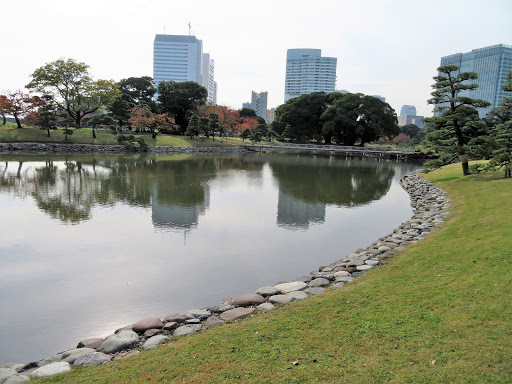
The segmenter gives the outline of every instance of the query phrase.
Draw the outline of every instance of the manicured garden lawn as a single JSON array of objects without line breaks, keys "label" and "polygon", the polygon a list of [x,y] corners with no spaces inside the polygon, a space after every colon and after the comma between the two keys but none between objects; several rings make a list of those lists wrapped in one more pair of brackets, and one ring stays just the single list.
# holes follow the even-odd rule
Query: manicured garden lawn
[{"label": "manicured garden lawn", "polygon": [[[96,129],[96,139],[92,139],[92,130],[88,128],[73,129],[73,134],[68,136],[67,142],[62,128],[50,131],[50,137],[47,136],[47,131],[38,128],[26,127],[18,129],[15,124],[9,123],[5,126],[0,125],[0,142],[36,142],[45,143],[50,142],[59,143],[94,144],[107,145],[118,144],[115,135],[112,131],[104,129]],[[221,139],[216,137],[214,141],[210,138],[200,137],[192,138],[184,136],[159,134],[156,139],[152,139],[151,134],[147,133],[143,135],[136,135],[143,137],[149,146],[199,147],[210,146],[230,146],[243,144],[242,139],[233,137],[225,138]],[[251,143],[247,139],[246,144]]]},{"label": "manicured garden lawn", "polygon": [[419,244],[411,245],[385,265],[374,269],[343,288],[281,307],[271,312],[256,314],[253,318],[207,330],[201,333],[173,340],[168,344],[137,356],[116,361],[102,366],[75,369],[71,372],[36,381],[42,383],[136,383],[151,382],[174,383],[498,383],[512,383],[511,287],[512,233],[512,180],[503,178],[501,173],[462,177],[461,164],[455,164],[425,176],[446,191],[452,200],[451,218]]}]

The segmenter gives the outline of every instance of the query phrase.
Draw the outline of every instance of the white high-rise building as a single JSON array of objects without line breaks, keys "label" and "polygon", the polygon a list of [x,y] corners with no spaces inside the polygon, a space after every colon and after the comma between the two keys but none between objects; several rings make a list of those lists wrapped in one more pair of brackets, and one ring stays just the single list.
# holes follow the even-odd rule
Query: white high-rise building
[{"label": "white high-rise building", "polygon": [[322,92],[329,93],[335,91],[337,58],[328,57],[321,57],[321,49],[288,49],[287,54],[285,90],[285,102],[295,97],[314,92]]},{"label": "white high-rise building", "polygon": [[181,35],[168,35],[156,34],[154,42],[153,77],[155,87],[158,87],[159,81],[173,81],[178,82],[193,81],[205,87],[208,91],[207,102],[210,104],[216,104],[216,84],[214,80],[214,62],[209,53],[203,54],[203,46],[202,41],[193,36]]},{"label": "white high-rise building", "polygon": [[214,105],[215,93],[214,68],[214,60],[210,58],[210,53],[203,53],[202,58],[202,74],[201,85],[207,89],[208,93],[207,104]]},{"label": "white high-rise building", "polygon": [[251,106],[251,108],[255,110],[256,114],[256,115],[262,117],[266,122],[267,120],[267,106],[268,92],[264,92],[258,93],[252,91]]}]

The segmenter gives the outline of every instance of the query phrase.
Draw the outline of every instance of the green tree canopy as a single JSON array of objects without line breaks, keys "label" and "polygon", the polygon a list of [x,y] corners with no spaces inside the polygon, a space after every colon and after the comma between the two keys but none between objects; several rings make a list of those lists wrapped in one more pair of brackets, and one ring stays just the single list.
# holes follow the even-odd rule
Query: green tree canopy
[{"label": "green tree canopy", "polygon": [[[289,100],[286,104],[279,106],[276,111],[276,118],[273,127],[279,134],[283,134],[288,124],[290,128],[286,136],[292,140],[297,140],[303,142],[318,138],[322,136],[322,122],[320,118],[328,106],[328,99],[324,92],[315,92],[309,94],[300,96]],[[323,136],[328,144],[331,136]]]},{"label": "green tree canopy", "polygon": [[76,126],[80,127],[81,121],[83,117],[96,111],[101,107],[106,108],[112,104],[120,93],[115,82],[108,80],[99,80],[93,81],[89,73],[89,66],[84,63],[76,61],[72,59],[61,59],[48,63],[34,71],[31,75],[32,79],[26,87],[30,89],[45,95],[51,95],[60,110],[64,110],[75,122]]},{"label": "green tree canopy", "polygon": [[360,94],[338,94],[333,102],[320,117],[323,122],[322,130],[324,137],[332,137],[339,144],[352,146],[358,142],[362,146],[366,143],[385,136],[390,137],[396,136],[399,132],[396,114],[391,106],[377,98]]},{"label": "green tree canopy", "polygon": [[454,65],[446,65],[438,68],[439,75],[434,77],[435,82],[431,87],[435,90],[431,93],[433,97],[427,102],[435,105],[435,112],[440,114],[424,120],[428,123],[426,139],[428,144],[440,154],[440,159],[426,163],[428,167],[437,167],[452,162],[459,156],[461,162],[464,176],[469,173],[468,157],[471,152],[471,147],[475,142],[476,138],[486,133],[485,125],[478,115],[476,108],[484,108],[491,104],[485,100],[475,99],[459,95],[464,91],[471,91],[477,88],[478,84],[471,82],[479,77],[475,72],[459,72],[459,67]]},{"label": "green tree canopy", "polygon": [[160,111],[174,116],[176,122],[179,126],[182,134],[188,125],[188,120],[192,114],[197,112],[199,105],[205,105],[207,96],[207,89],[195,82],[189,81],[184,82],[162,81],[158,85],[158,99]]}]

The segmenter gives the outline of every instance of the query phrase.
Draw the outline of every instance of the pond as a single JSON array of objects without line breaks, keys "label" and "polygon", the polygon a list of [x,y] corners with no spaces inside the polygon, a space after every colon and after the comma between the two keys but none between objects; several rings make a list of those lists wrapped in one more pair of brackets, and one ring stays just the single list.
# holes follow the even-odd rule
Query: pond
[{"label": "pond", "polygon": [[329,264],[389,233],[412,215],[408,195],[398,184],[401,176],[420,167],[412,163],[300,155],[264,154],[239,154],[235,155],[68,155],[0,155],[0,335],[0,363],[10,361],[21,363],[38,360],[75,346],[82,339],[107,336],[116,329],[147,317],[160,317],[218,303],[222,300],[307,274],[320,266]]}]

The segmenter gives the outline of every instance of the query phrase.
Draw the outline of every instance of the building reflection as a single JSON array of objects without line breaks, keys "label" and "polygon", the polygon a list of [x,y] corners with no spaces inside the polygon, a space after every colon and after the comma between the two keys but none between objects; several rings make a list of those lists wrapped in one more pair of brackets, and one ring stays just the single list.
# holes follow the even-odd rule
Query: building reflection
[{"label": "building reflection", "polygon": [[277,215],[277,225],[283,228],[292,230],[303,229],[308,229],[310,224],[322,224],[325,220],[326,205],[321,203],[308,203],[303,200],[297,199],[279,189]]},{"label": "building reflection", "polygon": [[[150,209],[152,223],[157,230],[187,231],[198,227],[201,216],[206,215],[210,208],[212,182],[228,190],[237,183],[241,183],[253,189],[262,189],[264,180],[264,169],[271,174],[272,182],[278,185],[277,225],[286,229],[307,229],[312,224],[323,224],[325,220],[327,206],[352,207],[367,204],[384,196],[390,188],[396,166],[385,162],[348,160],[329,157],[267,154],[246,154],[219,156],[184,155],[159,157],[154,155],[116,156],[55,156],[49,161],[48,157],[22,156],[12,156],[11,160],[0,163],[0,193],[8,193],[25,198],[33,198],[38,208],[53,218],[67,224],[77,224],[91,219],[93,207],[111,207],[118,203]],[[234,172],[238,177],[232,178]]]}]

